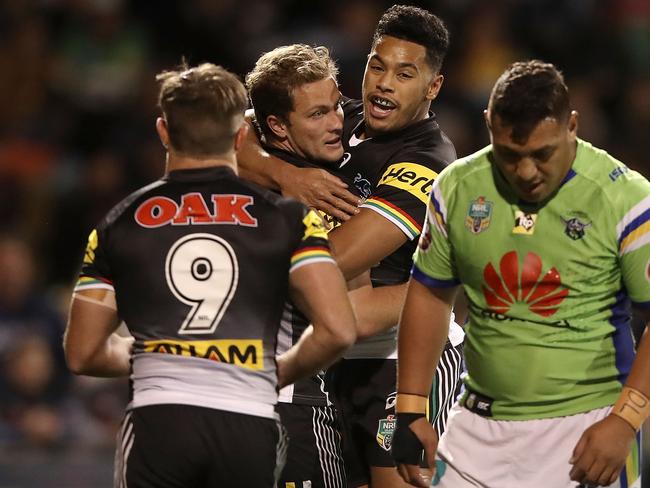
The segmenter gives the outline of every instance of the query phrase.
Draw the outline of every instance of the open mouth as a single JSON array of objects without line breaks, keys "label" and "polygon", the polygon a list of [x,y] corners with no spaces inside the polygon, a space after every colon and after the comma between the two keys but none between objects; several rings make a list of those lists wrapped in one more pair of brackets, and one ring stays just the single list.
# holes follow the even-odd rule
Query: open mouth
[{"label": "open mouth", "polygon": [[383,118],[389,115],[393,110],[397,108],[396,103],[386,98],[374,95],[369,97],[371,113],[374,117]]}]

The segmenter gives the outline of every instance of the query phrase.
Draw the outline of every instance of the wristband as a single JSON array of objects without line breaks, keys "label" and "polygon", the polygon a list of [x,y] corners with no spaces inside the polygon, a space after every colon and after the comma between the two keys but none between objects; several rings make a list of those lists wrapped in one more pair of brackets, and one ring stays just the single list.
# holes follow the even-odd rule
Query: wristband
[{"label": "wristband", "polygon": [[428,397],[420,395],[403,393],[398,392],[396,398],[396,404],[395,409],[396,413],[412,413],[424,415],[426,413]]},{"label": "wristband", "polygon": [[409,427],[411,423],[420,418],[424,417],[424,413],[396,413],[396,426],[392,441],[391,450],[391,454],[396,463],[414,465],[418,465],[422,457],[423,445],[413,431]]},{"label": "wristband", "polygon": [[624,420],[637,432],[645,420],[650,414],[650,400],[640,391],[634,388],[624,386],[618,400],[612,409],[611,413],[618,416]]}]

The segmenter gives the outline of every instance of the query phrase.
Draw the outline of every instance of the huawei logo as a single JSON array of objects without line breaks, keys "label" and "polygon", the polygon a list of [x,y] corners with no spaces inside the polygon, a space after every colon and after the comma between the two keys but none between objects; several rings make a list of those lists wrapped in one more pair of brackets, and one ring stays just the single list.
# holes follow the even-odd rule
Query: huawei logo
[{"label": "huawei logo", "polygon": [[501,314],[508,312],[514,305],[519,303],[526,304],[529,310],[543,317],[549,317],[557,312],[561,303],[569,294],[569,290],[562,286],[559,272],[554,266],[543,274],[541,258],[536,254],[528,252],[520,266],[519,257],[516,251],[510,251],[501,258],[499,265],[500,275],[490,262],[486,265],[483,274],[485,284],[481,286],[490,311]]}]

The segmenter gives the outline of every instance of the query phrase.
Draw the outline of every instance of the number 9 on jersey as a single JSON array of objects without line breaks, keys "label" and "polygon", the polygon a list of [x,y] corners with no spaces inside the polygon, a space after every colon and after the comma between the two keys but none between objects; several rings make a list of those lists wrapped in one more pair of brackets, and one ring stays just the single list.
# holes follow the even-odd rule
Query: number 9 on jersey
[{"label": "number 9 on jersey", "polygon": [[173,244],[167,255],[165,266],[167,284],[177,299],[191,308],[178,332],[180,334],[209,334],[214,332],[234,295],[238,281],[238,264],[235,253],[229,243],[214,234],[196,233],[181,238]]}]

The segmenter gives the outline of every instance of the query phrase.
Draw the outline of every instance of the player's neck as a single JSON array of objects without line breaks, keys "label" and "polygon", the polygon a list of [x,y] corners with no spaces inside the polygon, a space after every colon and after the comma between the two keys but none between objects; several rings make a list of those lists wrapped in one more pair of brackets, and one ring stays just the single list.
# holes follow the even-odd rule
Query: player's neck
[{"label": "player's neck", "polygon": [[269,141],[271,147],[282,150],[295,155],[300,156],[299,152],[295,150],[295,149],[289,141],[288,139],[280,140],[276,139],[272,139]]},{"label": "player's neck", "polygon": [[189,156],[184,154],[171,151],[167,153],[165,174],[175,170],[198,169],[223,166],[229,167],[237,174],[238,172],[236,159],[233,153],[222,155],[212,155],[204,157]]}]

